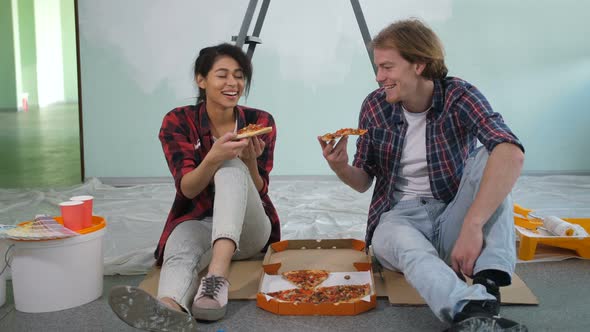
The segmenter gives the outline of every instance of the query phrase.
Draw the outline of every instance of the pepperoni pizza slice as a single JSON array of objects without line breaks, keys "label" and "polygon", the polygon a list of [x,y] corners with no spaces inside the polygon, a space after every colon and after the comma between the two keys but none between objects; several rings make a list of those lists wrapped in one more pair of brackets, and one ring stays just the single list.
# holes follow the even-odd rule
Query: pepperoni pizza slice
[{"label": "pepperoni pizza slice", "polygon": [[325,270],[295,270],[282,273],[283,278],[294,284],[298,287],[304,289],[313,289],[320,284],[329,277],[329,272]]},{"label": "pepperoni pizza slice", "polygon": [[343,128],[342,128],[333,133],[328,133],[324,135],[321,136],[321,139],[325,142],[329,142],[336,139],[344,136],[355,135],[364,135],[369,130],[365,129]]},{"label": "pepperoni pizza slice", "polygon": [[249,125],[237,131],[236,135],[237,133],[236,139],[240,139],[259,135],[269,133],[272,131],[272,127],[264,127],[260,125],[256,124],[249,124]]}]

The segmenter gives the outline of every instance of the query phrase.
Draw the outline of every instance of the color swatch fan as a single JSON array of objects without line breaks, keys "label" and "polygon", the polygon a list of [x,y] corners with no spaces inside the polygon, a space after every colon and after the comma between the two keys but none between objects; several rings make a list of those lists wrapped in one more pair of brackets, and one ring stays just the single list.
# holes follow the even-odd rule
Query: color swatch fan
[{"label": "color swatch fan", "polygon": [[45,240],[66,238],[78,235],[80,234],[65,227],[54,219],[46,215],[37,215],[34,220],[22,223],[14,227],[4,227],[0,228],[0,240],[1,238],[16,240]]}]

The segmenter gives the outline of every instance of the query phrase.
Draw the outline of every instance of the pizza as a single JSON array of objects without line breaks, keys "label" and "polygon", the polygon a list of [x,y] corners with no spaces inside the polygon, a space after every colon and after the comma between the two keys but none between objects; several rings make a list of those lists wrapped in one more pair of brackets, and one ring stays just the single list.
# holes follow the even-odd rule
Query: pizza
[{"label": "pizza", "polygon": [[303,303],[308,303],[312,293],[312,290],[296,288],[294,289],[290,289],[279,291],[267,293],[265,294],[278,300],[286,302]]},{"label": "pizza", "polygon": [[283,278],[289,281],[294,284],[298,287],[304,289],[312,289],[314,288],[328,278],[329,272],[325,270],[295,270],[293,271],[288,271],[282,273]]},{"label": "pizza", "polygon": [[368,283],[361,285],[341,285],[326,287],[321,287],[313,289],[305,289],[297,288],[267,293],[265,294],[283,302],[300,303],[310,303],[314,304],[327,303],[348,303],[357,301],[370,294],[370,286]]},{"label": "pizza", "polygon": [[357,301],[370,294],[370,285],[367,283],[362,285],[340,285],[325,287],[319,287],[314,291],[309,300],[310,303],[347,303]]},{"label": "pizza", "polygon": [[256,124],[249,124],[249,125],[238,130],[236,134],[237,134],[236,139],[240,139],[259,135],[268,133],[272,131],[272,127],[264,127],[260,125]]},{"label": "pizza", "polygon": [[329,142],[336,139],[344,136],[355,135],[364,135],[369,130],[365,129],[343,128],[342,128],[333,133],[328,133],[321,136],[321,140],[325,142]]}]

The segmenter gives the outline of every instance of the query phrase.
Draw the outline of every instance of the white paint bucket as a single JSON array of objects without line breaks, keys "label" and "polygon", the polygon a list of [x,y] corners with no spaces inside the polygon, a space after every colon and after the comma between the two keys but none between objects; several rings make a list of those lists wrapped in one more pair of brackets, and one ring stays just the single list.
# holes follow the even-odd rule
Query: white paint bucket
[{"label": "white paint bucket", "polygon": [[18,311],[31,313],[49,312],[73,308],[90,302],[100,297],[103,290],[103,239],[106,227],[89,233],[65,239],[42,241],[9,241],[15,245],[11,250],[11,269],[15,306]]}]

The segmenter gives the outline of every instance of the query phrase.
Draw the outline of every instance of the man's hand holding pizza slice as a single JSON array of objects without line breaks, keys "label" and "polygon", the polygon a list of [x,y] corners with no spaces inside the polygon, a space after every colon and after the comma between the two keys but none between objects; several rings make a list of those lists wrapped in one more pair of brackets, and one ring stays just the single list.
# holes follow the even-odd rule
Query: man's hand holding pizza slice
[{"label": "man's hand holding pizza slice", "polygon": [[[368,131],[365,129],[343,128],[333,133],[328,133],[318,137],[318,139],[323,151],[323,155],[332,170],[337,173],[348,165],[349,159],[347,151],[347,143],[349,135],[363,135]],[[340,139],[336,144],[336,139],[340,138]]]},{"label": "man's hand holding pizza slice", "polygon": [[347,146],[348,136],[343,136],[336,144],[334,139],[327,143],[320,137],[317,138],[323,151],[323,155],[332,170],[338,174],[339,171],[348,165],[349,159],[347,151]]}]

